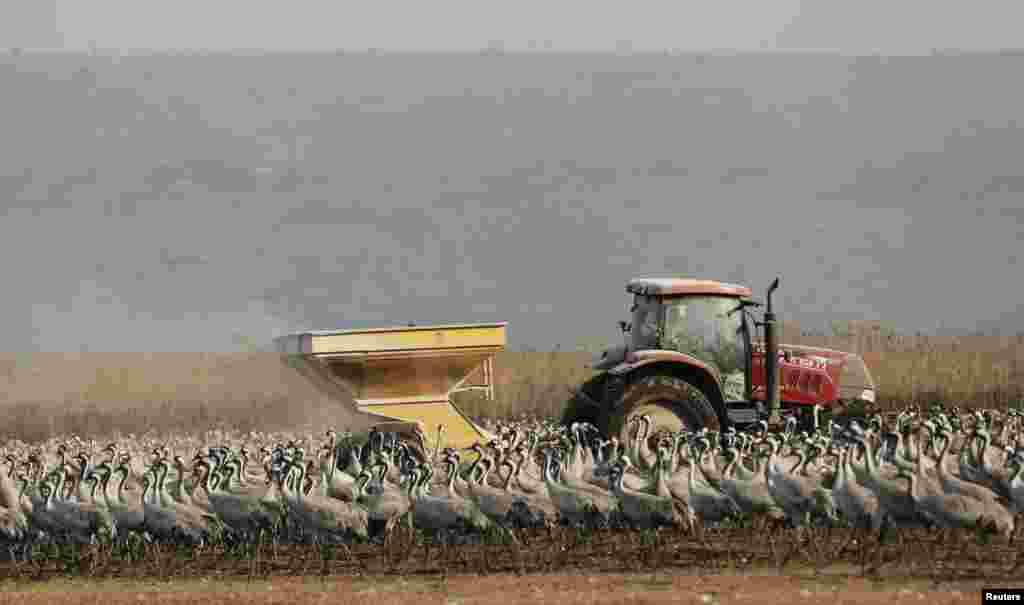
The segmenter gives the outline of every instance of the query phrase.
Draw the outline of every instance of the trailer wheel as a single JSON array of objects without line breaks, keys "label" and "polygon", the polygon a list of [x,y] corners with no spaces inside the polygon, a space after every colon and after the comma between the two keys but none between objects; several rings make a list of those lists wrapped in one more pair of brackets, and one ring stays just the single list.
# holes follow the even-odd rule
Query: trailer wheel
[{"label": "trailer wheel", "polygon": [[698,388],[682,379],[668,375],[645,376],[627,387],[609,423],[609,434],[618,435],[620,440],[627,442],[633,438],[634,429],[631,425],[633,419],[646,414],[650,416],[652,422],[649,437],[649,446],[655,446],[657,436],[666,433],[675,433],[683,430],[694,432],[704,428],[715,431],[720,430],[720,421],[710,401]]}]

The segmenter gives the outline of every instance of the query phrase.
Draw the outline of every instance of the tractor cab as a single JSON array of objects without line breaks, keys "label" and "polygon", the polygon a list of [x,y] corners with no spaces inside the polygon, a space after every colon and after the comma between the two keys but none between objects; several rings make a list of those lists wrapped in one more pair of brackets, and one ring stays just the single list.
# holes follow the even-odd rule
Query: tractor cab
[{"label": "tractor cab", "polygon": [[628,284],[627,291],[634,295],[631,311],[631,321],[623,328],[630,336],[629,351],[662,350],[682,353],[705,363],[717,373],[722,385],[724,402],[749,400],[750,388],[751,327],[741,309],[750,304],[750,289],[742,286],[709,281],[670,279],[636,279]]}]

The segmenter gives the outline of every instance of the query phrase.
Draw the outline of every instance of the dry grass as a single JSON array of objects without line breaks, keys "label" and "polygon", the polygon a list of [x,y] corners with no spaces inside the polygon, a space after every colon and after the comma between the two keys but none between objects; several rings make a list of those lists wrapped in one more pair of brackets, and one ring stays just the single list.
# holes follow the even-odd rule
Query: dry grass
[{"label": "dry grass", "polygon": [[[792,330],[784,330],[782,342],[827,347],[861,354],[873,375],[880,393],[879,407],[902,406],[906,404],[956,403],[968,407],[1003,407],[1024,398],[1024,336],[910,337],[887,337],[880,334],[862,334],[844,338],[834,337],[806,336]],[[473,394],[462,394],[458,400],[462,409],[473,417],[505,417],[522,414],[550,417],[560,413],[566,400],[567,390],[593,374],[585,367],[592,354],[583,352],[531,353],[509,353],[500,354],[496,360],[496,402],[487,402]]]},{"label": "dry grass", "polygon": [[568,389],[577,385],[592,376],[593,372],[586,367],[591,357],[588,353],[558,352],[505,352],[497,355],[494,366],[495,402],[484,401],[474,393],[461,394],[457,400],[462,410],[471,416],[505,418],[523,415],[549,417],[558,415],[568,396]]},{"label": "dry grass", "polygon": [[1004,336],[907,336],[886,335],[882,330],[868,329],[854,332],[846,337],[806,335],[791,327],[783,330],[782,341],[837,349],[861,354],[874,376],[883,397],[887,402],[960,402],[969,406],[1002,407],[1021,398],[1024,393],[1024,335]]},{"label": "dry grass", "polygon": [[[52,353],[0,354],[0,407],[5,421],[0,425],[0,438],[41,439],[57,434],[106,435],[220,428],[272,430],[324,424],[361,428],[345,393],[272,353],[211,354],[207,353]],[[878,384],[882,406],[953,401],[966,406],[1002,407],[1024,397],[1024,337],[891,337],[868,333],[845,338],[808,336],[784,329],[783,342],[817,345],[862,353]],[[473,417],[558,416],[571,388],[592,375],[586,366],[592,354],[584,352],[500,353],[495,362],[496,401],[488,402],[469,392],[456,398],[462,410]]]}]

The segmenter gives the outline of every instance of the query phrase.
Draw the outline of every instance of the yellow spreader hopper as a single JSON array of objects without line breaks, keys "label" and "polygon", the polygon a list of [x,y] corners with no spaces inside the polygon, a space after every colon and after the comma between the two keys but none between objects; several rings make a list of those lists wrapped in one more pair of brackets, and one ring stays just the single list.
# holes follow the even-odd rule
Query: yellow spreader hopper
[{"label": "yellow spreader hopper", "polygon": [[308,332],[291,335],[278,339],[278,349],[285,354],[299,355],[320,365],[332,379],[342,384],[352,395],[360,411],[379,417],[381,430],[400,430],[411,423],[417,424],[427,447],[433,448],[439,439],[438,426],[446,427],[440,435],[441,446],[462,449],[494,437],[457,410],[451,399],[452,393],[472,389],[482,390],[488,399],[493,399],[493,357],[506,347],[506,323],[417,326]]}]

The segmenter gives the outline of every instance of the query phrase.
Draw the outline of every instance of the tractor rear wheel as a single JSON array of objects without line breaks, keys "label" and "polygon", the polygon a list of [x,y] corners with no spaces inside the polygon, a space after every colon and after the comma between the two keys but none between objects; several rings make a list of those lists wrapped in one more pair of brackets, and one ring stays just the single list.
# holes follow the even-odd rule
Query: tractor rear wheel
[{"label": "tractor rear wheel", "polygon": [[696,387],[682,379],[671,375],[654,375],[644,377],[627,387],[618,404],[615,408],[616,412],[609,421],[609,435],[617,435],[622,442],[629,443],[633,438],[635,430],[633,420],[645,415],[650,416],[651,426],[648,435],[648,448],[656,448],[657,438],[666,433],[675,433],[682,431],[696,432],[704,428],[715,431],[720,430],[719,418],[707,397]]}]

